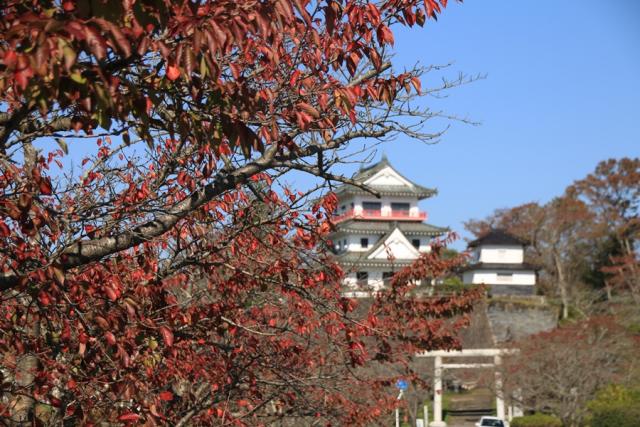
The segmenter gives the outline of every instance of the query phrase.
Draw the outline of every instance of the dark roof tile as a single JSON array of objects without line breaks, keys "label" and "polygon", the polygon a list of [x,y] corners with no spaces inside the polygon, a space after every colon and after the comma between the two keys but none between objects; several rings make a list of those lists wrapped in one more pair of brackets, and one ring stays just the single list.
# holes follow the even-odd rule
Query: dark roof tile
[{"label": "dark roof tile", "polygon": [[412,221],[376,221],[352,219],[341,222],[336,225],[337,232],[354,233],[364,233],[385,234],[392,231],[398,227],[402,233],[408,236],[439,236],[450,231],[445,227],[440,227],[420,222]]},{"label": "dark roof tile", "polygon": [[516,271],[535,270],[539,270],[540,268],[534,265],[527,263],[473,263],[475,264],[470,264],[461,268],[462,271],[479,270],[507,270]]},{"label": "dark roof tile", "polygon": [[519,238],[501,229],[496,229],[488,232],[483,235],[477,239],[469,243],[467,247],[477,247],[483,245],[524,245],[522,246],[529,244],[524,240]]}]

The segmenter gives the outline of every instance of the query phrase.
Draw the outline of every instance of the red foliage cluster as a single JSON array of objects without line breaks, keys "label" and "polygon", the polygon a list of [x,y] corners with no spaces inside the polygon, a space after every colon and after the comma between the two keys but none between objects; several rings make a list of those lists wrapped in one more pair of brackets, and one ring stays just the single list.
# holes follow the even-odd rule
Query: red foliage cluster
[{"label": "red foliage cluster", "polygon": [[563,425],[572,426],[581,426],[588,409],[587,403],[594,398],[597,391],[612,383],[622,384],[632,378],[632,370],[635,366],[638,343],[631,334],[612,317],[601,316],[571,324],[567,324],[551,331],[540,333],[514,344],[519,350],[518,354],[504,358],[504,379],[505,393],[525,409],[536,411],[548,410],[563,420]]},{"label": "red foliage cluster", "polygon": [[[287,190],[272,181],[284,171],[297,169],[333,180],[322,157],[358,138],[401,132],[388,117],[399,93],[421,90],[416,73],[393,74],[383,59],[384,48],[393,44],[392,24],[421,25],[447,2],[399,0],[381,2],[280,0],[271,2],[127,0],[55,1],[5,1],[0,8],[0,254],[0,363],[2,367],[1,414],[16,421],[94,425],[104,422],[160,424],[267,424],[277,419],[314,420],[342,425],[366,424],[395,406],[392,376],[367,370],[378,363],[405,365],[415,350],[455,346],[454,329],[441,319],[468,312],[476,293],[447,299],[417,298],[414,293],[413,279],[438,277],[456,262],[438,259],[439,248],[399,275],[389,289],[360,304],[341,295],[342,272],[323,249],[337,200],[330,192],[312,208],[303,208],[307,194]],[[382,112],[376,122],[358,123],[357,114],[367,108]],[[76,160],[81,171],[55,169]],[[317,166],[310,166],[309,157],[317,156]]]}]

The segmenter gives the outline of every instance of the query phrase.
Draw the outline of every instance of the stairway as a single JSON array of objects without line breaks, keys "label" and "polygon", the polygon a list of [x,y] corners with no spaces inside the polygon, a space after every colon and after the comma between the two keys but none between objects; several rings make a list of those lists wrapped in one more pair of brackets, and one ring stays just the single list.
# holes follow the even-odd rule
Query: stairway
[{"label": "stairway", "polygon": [[472,427],[478,422],[481,417],[494,414],[494,395],[489,389],[475,389],[462,394],[450,396],[447,412],[447,425],[450,427]]}]

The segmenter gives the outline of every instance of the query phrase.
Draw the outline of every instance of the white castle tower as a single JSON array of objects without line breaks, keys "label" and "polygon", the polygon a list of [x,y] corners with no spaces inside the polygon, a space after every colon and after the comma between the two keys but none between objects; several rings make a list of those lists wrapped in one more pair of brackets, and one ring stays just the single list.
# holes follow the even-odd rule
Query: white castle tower
[{"label": "white castle tower", "polygon": [[534,295],[536,282],[536,267],[524,262],[524,249],[526,242],[502,230],[492,230],[468,244],[471,255],[470,264],[463,270],[463,282],[467,284],[486,284],[493,295]]},{"label": "white castle tower", "polygon": [[345,284],[348,288],[365,291],[374,291],[384,286],[386,280],[392,276],[398,269],[409,264],[423,252],[429,251],[431,239],[447,232],[447,228],[437,227],[424,223],[427,217],[426,212],[421,211],[417,203],[438,193],[435,189],[426,188],[407,179],[392,167],[387,158],[383,156],[380,162],[360,170],[352,179],[367,186],[379,194],[380,199],[367,191],[354,185],[342,185],[335,191],[339,201],[336,220],[337,228],[331,237],[338,261],[347,274]]}]

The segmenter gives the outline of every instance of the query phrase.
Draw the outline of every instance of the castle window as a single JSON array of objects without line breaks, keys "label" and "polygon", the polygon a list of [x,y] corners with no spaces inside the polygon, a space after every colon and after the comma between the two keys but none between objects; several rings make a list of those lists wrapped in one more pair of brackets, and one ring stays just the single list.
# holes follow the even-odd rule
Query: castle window
[{"label": "castle window", "polygon": [[367,285],[369,276],[368,272],[364,271],[360,271],[356,273],[357,284],[360,285]]},{"label": "castle window", "polygon": [[361,247],[363,248],[367,248],[369,245],[369,239],[367,238],[361,238]]},{"label": "castle window", "polygon": [[417,249],[419,249],[420,245],[420,239],[412,239],[412,245]]},{"label": "castle window", "polygon": [[410,204],[408,203],[391,203],[391,207],[392,211],[396,213],[399,212],[406,212],[408,213],[410,209]]},{"label": "castle window", "polygon": [[363,210],[368,211],[380,211],[382,206],[383,205],[379,202],[363,202]]},{"label": "castle window", "polygon": [[383,283],[386,285],[388,285],[390,281],[394,274],[394,272],[384,272],[382,273]]}]

